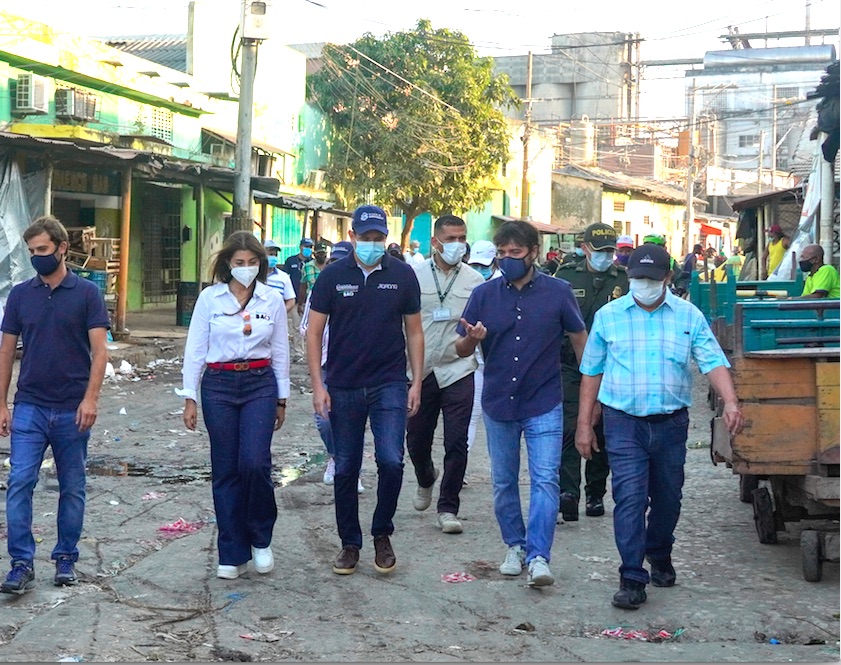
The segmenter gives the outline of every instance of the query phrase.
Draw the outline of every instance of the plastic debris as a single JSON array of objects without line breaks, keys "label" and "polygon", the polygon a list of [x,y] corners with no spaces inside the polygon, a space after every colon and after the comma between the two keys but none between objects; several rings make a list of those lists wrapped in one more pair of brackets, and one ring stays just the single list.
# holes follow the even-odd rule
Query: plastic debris
[{"label": "plastic debris", "polygon": [[620,626],[602,630],[601,635],[612,638],[650,642],[660,642],[672,640],[678,638],[685,630],[682,626],[672,633],[663,629],[656,632],[651,632],[643,630],[627,630]]},{"label": "plastic debris", "polygon": [[182,518],[178,518],[176,521],[170,524],[165,524],[158,528],[158,531],[170,535],[175,535],[191,533],[197,531],[203,526],[203,522],[188,522]]},{"label": "plastic debris", "polygon": [[593,581],[603,581],[606,579],[605,576],[600,573],[596,572],[593,572],[589,573],[588,578]]},{"label": "plastic debris", "polygon": [[239,637],[245,639],[266,642],[275,642],[280,640],[284,636],[288,636],[293,634],[293,631],[281,631],[278,633],[268,633],[254,632],[241,634]]},{"label": "plastic debris", "polygon": [[119,501],[115,500],[111,500],[110,499],[109,504],[113,506],[119,505]]},{"label": "plastic debris", "polygon": [[475,581],[476,578],[472,575],[466,572],[453,572],[455,573],[443,574],[441,576],[441,581],[448,583],[455,583],[468,582]]},{"label": "plastic debris", "polygon": [[156,499],[160,499],[165,497],[168,495],[164,492],[160,492],[150,491],[142,496],[142,500],[145,501]]},{"label": "plastic debris", "polygon": [[520,632],[534,632],[536,629],[534,625],[529,622],[525,622],[516,626],[513,630]]},{"label": "plastic debris", "polygon": [[55,662],[84,662],[84,659],[80,656],[65,656],[60,658]]},{"label": "plastic debris", "polygon": [[126,361],[127,360],[122,360],[118,371],[124,375],[132,374],[135,371],[131,364]]},{"label": "plastic debris", "polygon": [[105,370],[105,378],[116,378],[116,373],[113,365],[111,362],[107,362]]},{"label": "plastic debris", "polygon": [[119,415],[127,415],[127,411],[125,407],[121,407],[120,412],[119,410]]},{"label": "plastic debris", "polygon": [[773,645],[777,645],[781,644],[781,641],[775,638],[771,638],[770,640],[769,638],[769,643]]},{"label": "plastic debris", "polygon": [[54,466],[54,459],[52,458],[47,458],[42,461],[40,468],[41,470],[45,470],[52,469]]}]

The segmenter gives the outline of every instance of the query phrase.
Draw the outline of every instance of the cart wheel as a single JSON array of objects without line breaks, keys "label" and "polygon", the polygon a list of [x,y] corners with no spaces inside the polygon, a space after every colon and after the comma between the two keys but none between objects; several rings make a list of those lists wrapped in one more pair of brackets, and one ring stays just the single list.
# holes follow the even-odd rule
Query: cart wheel
[{"label": "cart wheel", "polygon": [[766,487],[761,487],[752,491],[752,502],[754,514],[754,520],[760,543],[765,544],[773,544],[777,543],[777,536],[774,517],[773,507],[770,494]]},{"label": "cart wheel", "polygon": [[818,531],[812,530],[804,530],[801,534],[800,546],[804,579],[811,582],[819,582],[822,577],[822,565],[820,535]]},{"label": "cart wheel", "polygon": [[759,477],[755,475],[749,475],[740,475],[739,480],[739,491],[740,501],[748,504],[752,503],[752,491],[758,488],[759,484]]}]

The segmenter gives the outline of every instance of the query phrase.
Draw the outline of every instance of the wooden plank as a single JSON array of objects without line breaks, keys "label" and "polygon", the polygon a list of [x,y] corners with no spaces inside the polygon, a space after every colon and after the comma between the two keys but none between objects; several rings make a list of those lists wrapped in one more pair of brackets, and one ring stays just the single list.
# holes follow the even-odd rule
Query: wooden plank
[{"label": "wooden plank", "polygon": [[814,398],[816,393],[815,382],[815,365],[812,360],[803,358],[785,359],[762,359],[740,358],[734,365],[733,379],[738,397],[744,401],[753,401],[765,399]]},{"label": "wooden plank", "polygon": [[750,463],[761,462],[769,463],[780,462],[807,464],[816,458],[818,451],[816,407],[809,405],[742,403],[742,410],[745,420],[744,430],[733,438],[731,443],[734,455]]},{"label": "wooden plank", "polygon": [[735,458],[732,462],[733,471],[739,474],[756,475],[773,475],[802,476],[814,472],[814,465],[810,464],[757,463],[749,463]]},{"label": "wooden plank", "polygon": [[832,362],[817,362],[815,367],[816,375],[816,384],[819,386],[834,386],[837,388],[839,385],[839,364]]},{"label": "wooden plank", "polygon": [[774,349],[762,351],[750,351],[743,354],[745,358],[801,358],[805,357],[812,358],[833,358],[838,361],[840,352],[837,345],[833,347],[815,347],[803,348],[781,349]]}]

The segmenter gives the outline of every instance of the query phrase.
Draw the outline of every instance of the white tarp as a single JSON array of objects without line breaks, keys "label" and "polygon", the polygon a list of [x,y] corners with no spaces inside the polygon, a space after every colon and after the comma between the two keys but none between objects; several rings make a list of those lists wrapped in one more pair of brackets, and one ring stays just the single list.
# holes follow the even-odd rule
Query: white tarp
[{"label": "white tarp", "polygon": [[[21,281],[31,278],[35,274],[30,262],[28,249],[21,235],[34,218],[33,212],[41,215],[43,210],[44,182],[39,185],[37,177],[25,183],[16,162],[8,153],[0,152],[0,301],[4,304],[13,285]],[[33,210],[39,197],[41,201],[40,210]]]}]

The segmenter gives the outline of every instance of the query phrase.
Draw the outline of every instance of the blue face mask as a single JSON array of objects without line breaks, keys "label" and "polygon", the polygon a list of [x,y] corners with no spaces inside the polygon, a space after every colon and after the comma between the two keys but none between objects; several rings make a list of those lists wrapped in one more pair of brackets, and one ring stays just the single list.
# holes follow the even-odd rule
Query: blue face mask
[{"label": "blue face mask", "polygon": [[504,257],[498,260],[499,268],[505,277],[510,282],[517,281],[526,275],[531,267],[531,264],[527,265],[525,258]]},{"label": "blue face mask", "polygon": [[56,254],[51,254],[49,255],[35,255],[31,256],[31,264],[38,274],[44,276],[48,276],[56,272],[60,265],[60,261]]},{"label": "blue face mask", "polygon": [[275,269],[278,264],[279,260],[278,256],[273,256],[271,255],[267,257],[269,269]]},{"label": "blue face mask", "polygon": [[313,252],[312,248],[304,247],[306,248],[302,248],[301,252],[304,257],[307,258],[311,257]]},{"label": "blue face mask", "polygon": [[617,254],[616,256],[616,260],[619,265],[623,266],[627,266],[630,255],[621,254]]},{"label": "blue face mask", "polygon": [[604,272],[608,270],[613,263],[613,252],[608,252],[592,251],[588,261],[592,269],[597,272]]},{"label": "blue face mask", "polygon": [[580,247],[576,247],[574,251],[574,254],[579,257],[583,257],[584,256],[584,252],[582,248]]},{"label": "blue face mask", "polygon": [[367,266],[373,266],[377,264],[385,254],[385,243],[376,241],[366,241],[356,240],[355,252],[360,262]]},{"label": "blue face mask", "polygon": [[486,266],[475,264],[471,266],[486,280],[490,279],[494,271],[493,266]]}]

